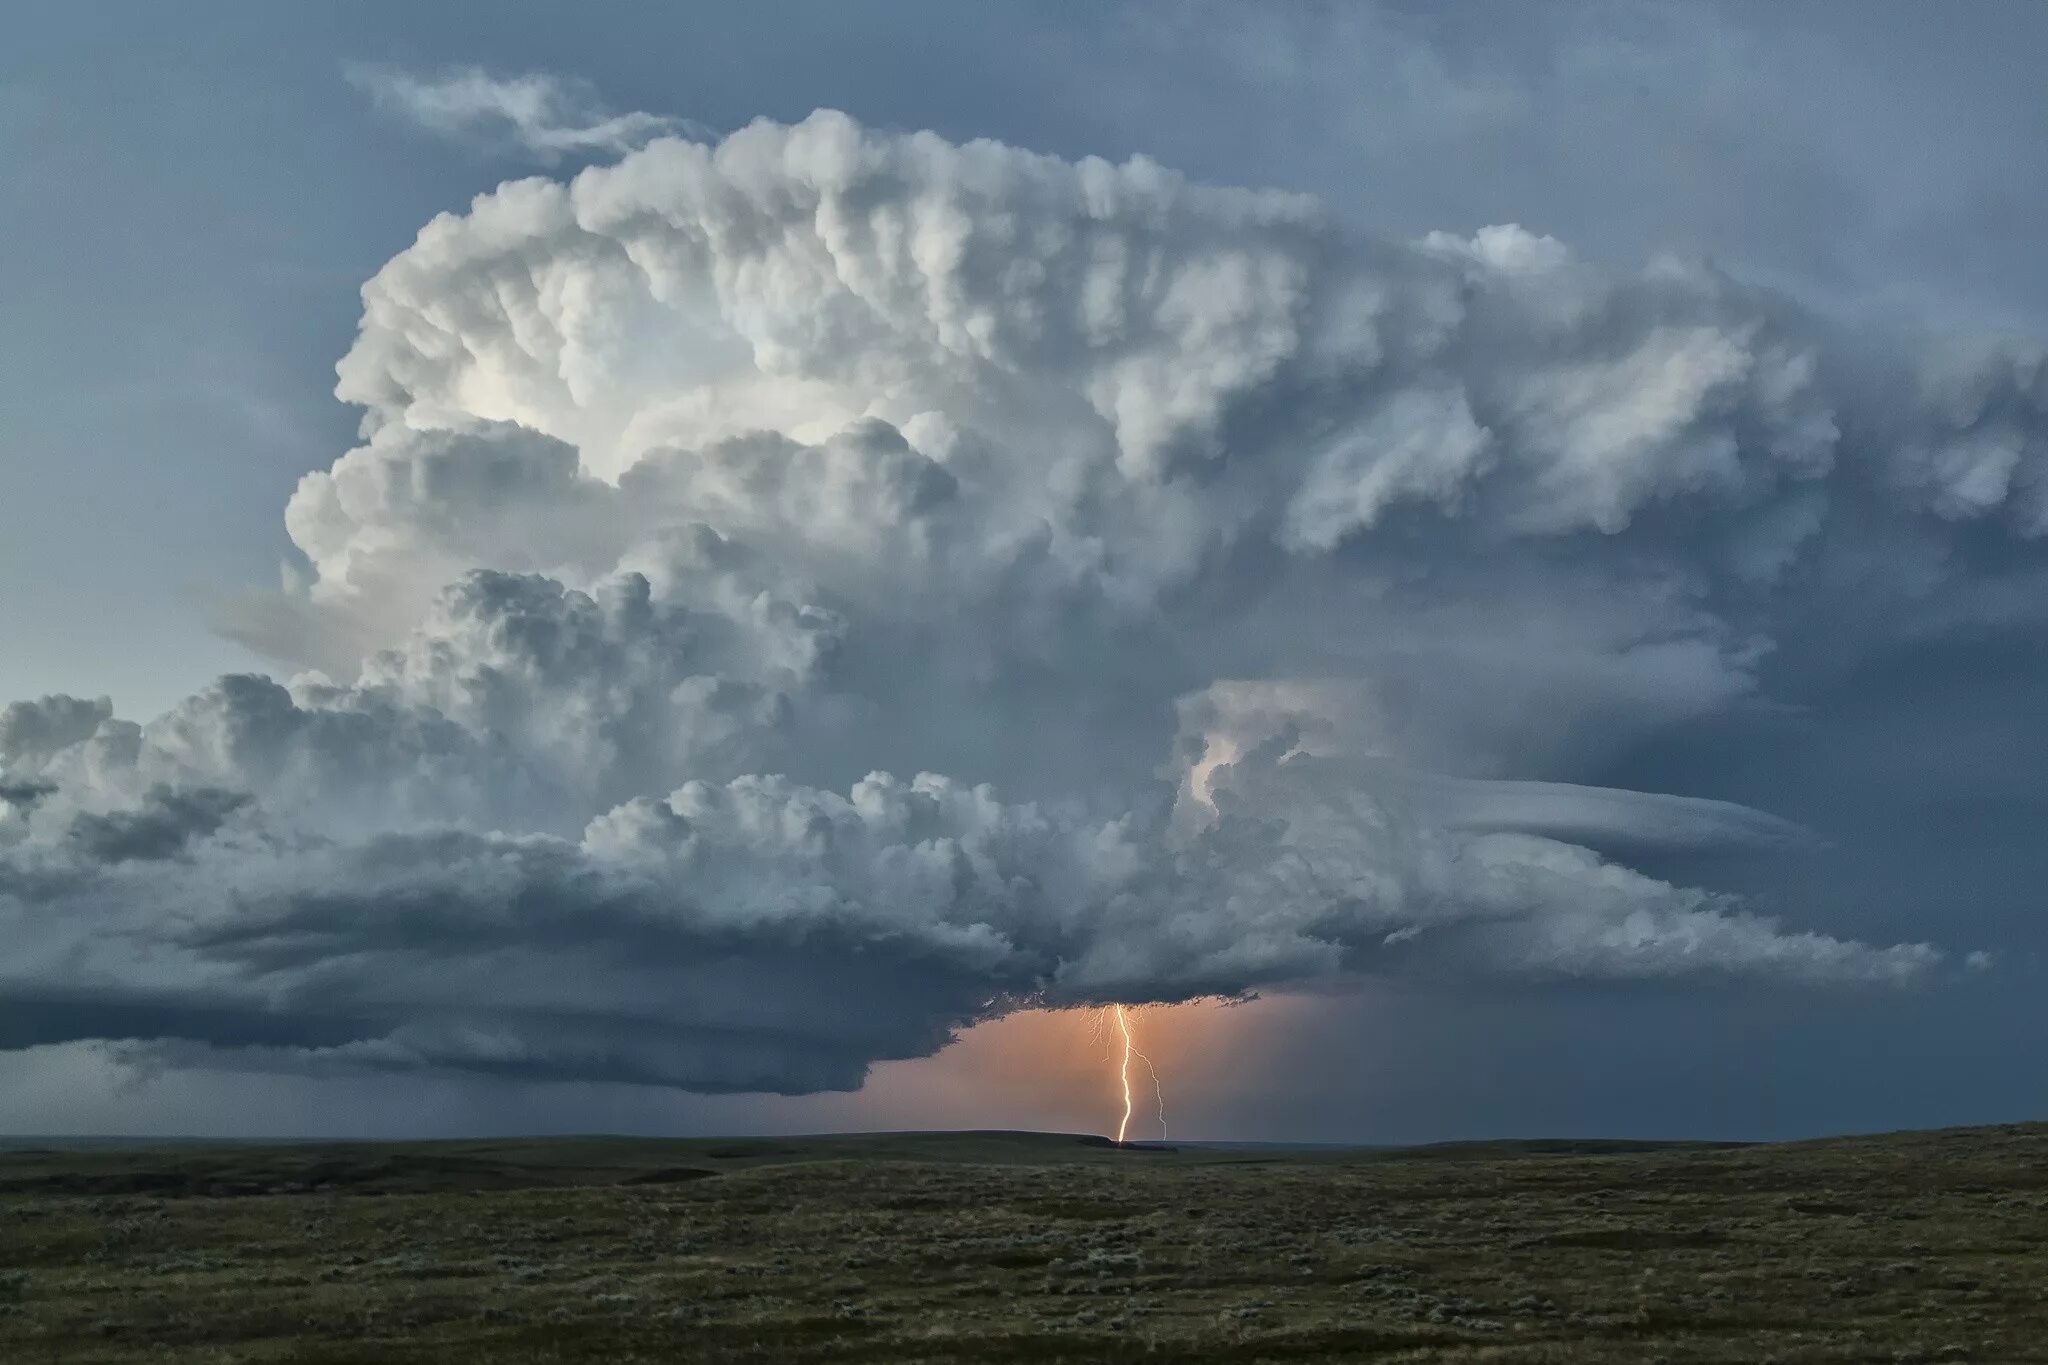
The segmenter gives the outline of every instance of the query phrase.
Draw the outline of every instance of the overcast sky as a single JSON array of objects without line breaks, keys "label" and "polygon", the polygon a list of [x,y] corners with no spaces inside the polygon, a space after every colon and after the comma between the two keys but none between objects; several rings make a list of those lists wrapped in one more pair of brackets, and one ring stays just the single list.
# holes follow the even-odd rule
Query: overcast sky
[{"label": "overcast sky", "polygon": [[[0,1131],[410,1132],[942,1125],[1099,1126],[1107,1116],[1086,1012],[973,1022],[1043,1005],[1142,1004],[1182,1135],[1389,1140],[1543,1131],[1758,1136],[2036,1117],[2048,1101],[2041,968],[2048,803],[2048,317],[2038,4],[1042,6],[24,5],[0,25],[0,703],[0,888]],[[1252,1006],[1173,1005],[1252,991]]]}]

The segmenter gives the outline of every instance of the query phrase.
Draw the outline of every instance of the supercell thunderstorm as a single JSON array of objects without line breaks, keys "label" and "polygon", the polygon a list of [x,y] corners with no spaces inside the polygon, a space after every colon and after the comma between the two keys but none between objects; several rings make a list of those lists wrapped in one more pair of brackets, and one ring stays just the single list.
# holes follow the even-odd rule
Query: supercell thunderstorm
[{"label": "supercell thunderstorm", "polygon": [[363,411],[361,444],[303,480],[283,514],[299,555],[280,588],[237,598],[223,627],[279,662],[278,677],[229,676],[143,724],[94,699],[43,697],[0,715],[0,1049],[99,1039],[150,1065],[291,1070],[431,1069],[795,1093],[857,1086],[873,1061],[930,1054],[964,1024],[1027,1005],[1143,1005],[1347,973],[1910,983],[1963,966],[1958,944],[1856,942],[1639,868],[1657,850],[1799,847],[1815,834],[1742,805],[1587,784],[1644,736],[1772,701],[1759,680],[1773,654],[1819,630],[1844,660],[1959,620],[1982,621],[2039,567],[2048,518],[2048,366],[2030,341],[1847,336],[1788,301],[1686,260],[1614,270],[1515,226],[1412,241],[1361,240],[1304,196],[1197,186],[1147,161],[1070,163],[991,143],[880,134],[822,112],[794,127],[756,123],[712,147],[669,137],[572,179],[514,181],[435,221],[371,280],[337,393]]}]

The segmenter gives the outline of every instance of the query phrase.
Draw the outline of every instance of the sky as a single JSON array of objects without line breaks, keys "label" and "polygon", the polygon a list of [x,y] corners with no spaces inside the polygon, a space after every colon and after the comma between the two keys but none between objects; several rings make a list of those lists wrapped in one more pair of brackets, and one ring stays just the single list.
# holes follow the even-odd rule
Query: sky
[{"label": "sky", "polygon": [[1102,1007],[1127,1003],[1162,1085],[1140,1135],[1382,1142],[1539,1133],[1769,1137],[2039,1117],[2048,690],[2048,275],[2037,269],[2040,6],[1642,4],[960,6],[18,6],[0,24],[0,1131],[266,1134],[1112,1126],[1121,1107]]}]

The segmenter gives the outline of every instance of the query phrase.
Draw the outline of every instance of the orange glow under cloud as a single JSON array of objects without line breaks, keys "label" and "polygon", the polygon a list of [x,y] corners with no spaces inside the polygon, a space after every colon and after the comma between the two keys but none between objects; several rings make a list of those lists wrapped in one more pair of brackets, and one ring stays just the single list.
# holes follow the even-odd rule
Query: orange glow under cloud
[{"label": "orange glow under cloud", "polygon": [[[756,1101],[754,1113],[786,1131],[991,1128],[1115,1134],[1123,1111],[1120,1040],[1114,1027],[1104,1029],[1100,1009],[1019,1012],[963,1031],[958,1041],[930,1058],[878,1064],[860,1092],[771,1102],[765,1115]],[[1204,1112],[1236,1091],[1240,1065],[1265,1052],[1275,1033],[1287,1032],[1318,1004],[1312,997],[1272,995],[1240,1004],[1209,1001],[1129,1009],[1134,1042],[1156,1066],[1175,1138],[1202,1138]],[[1134,1141],[1160,1137],[1148,1076],[1134,1066],[1133,1087],[1139,1094],[1128,1134]]]}]

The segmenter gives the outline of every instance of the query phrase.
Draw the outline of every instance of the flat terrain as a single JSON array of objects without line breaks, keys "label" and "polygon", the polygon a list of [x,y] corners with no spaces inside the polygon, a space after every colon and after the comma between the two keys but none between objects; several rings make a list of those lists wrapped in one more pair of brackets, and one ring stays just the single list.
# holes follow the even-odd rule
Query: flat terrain
[{"label": "flat terrain", "polygon": [[1415,1149],[1117,1148],[1091,1138],[1005,1133],[679,1141],[620,1139],[154,1148],[11,1143],[0,1148],[0,1361],[716,1362],[1295,1361],[1625,1362],[2048,1361],[2048,1124],[1746,1147],[1570,1143],[1478,1144]]}]

